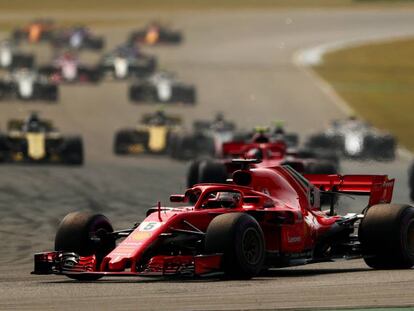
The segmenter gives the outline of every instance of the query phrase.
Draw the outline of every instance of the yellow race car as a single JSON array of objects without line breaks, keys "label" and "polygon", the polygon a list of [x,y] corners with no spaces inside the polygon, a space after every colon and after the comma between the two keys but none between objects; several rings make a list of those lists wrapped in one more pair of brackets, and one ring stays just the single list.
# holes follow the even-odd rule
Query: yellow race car
[{"label": "yellow race car", "polygon": [[54,128],[51,121],[40,119],[36,113],[32,113],[26,120],[19,120],[15,119],[8,122],[8,130],[6,134],[0,134],[0,163],[15,162],[38,163],[58,163],[72,165],[79,165],[83,164],[83,145],[81,137],[77,136],[70,137],[64,136]]},{"label": "yellow race car", "polygon": [[179,117],[166,115],[163,111],[156,111],[155,113],[144,115],[139,124],[134,128],[130,128],[122,129],[116,132],[114,140],[114,153],[119,155],[124,154],[138,154],[145,153],[162,154],[167,152],[169,148],[171,138],[176,131],[180,128],[181,120]]}]

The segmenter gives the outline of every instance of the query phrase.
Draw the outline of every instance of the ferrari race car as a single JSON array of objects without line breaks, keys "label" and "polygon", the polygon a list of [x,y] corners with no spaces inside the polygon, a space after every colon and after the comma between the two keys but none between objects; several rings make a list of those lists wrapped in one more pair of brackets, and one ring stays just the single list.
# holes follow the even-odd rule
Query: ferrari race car
[{"label": "ferrari race car", "polygon": [[81,64],[77,56],[69,52],[66,52],[60,55],[59,55],[53,60],[51,65],[43,66],[39,68],[39,73],[48,77],[52,81],[56,83],[61,83],[66,82],[71,83],[75,82],[90,83],[96,83],[100,81],[102,76],[99,67],[93,66],[88,66]]},{"label": "ferrari race car", "polygon": [[168,29],[168,27],[161,25],[157,23],[152,23],[145,28],[141,30],[135,31],[131,33],[128,41],[131,43],[135,43],[151,45],[162,44],[178,44],[182,42],[183,38],[181,32],[174,30]]},{"label": "ferrari race car", "polygon": [[27,68],[31,68],[34,63],[34,57],[32,54],[28,54],[20,52],[18,50],[14,44],[8,40],[4,40],[0,42],[0,68],[11,70],[24,67]]},{"label": "ferrari race car", "polygon": [[148,114],[144,115],[140,123],[136,128],[128,128],[119,130],[115,135],[114,144],[114,154],[135,154],[148,153],[159,154],[166,153],[170,144],[170,138],[179,127],[181,123],[181,119],[174,116],[168,116],[162,111],[158,111],[153,114]]},{"label": "ferrari race car", "polygon": [[105,73],[111,73],[115,79],[124,79],[128,78],[132,76],[138,77],[147,75],[153,73],[156,67],[156,58],[153,56],[149,56],[142,53],[136,46],[130,45],[122,45],[117,48],[113,51],[104,55],[101,60],[100,65],[101,71]]},{"label": "ferrari race car", "polygon": [[331,126],[325,132],[311,136],[305,144],[309,149],[313,149],[330,152],[334,150],[339,154],[345,157],[353,159],[361,159],[385,161],[392,161],[395,157],[397,143],[395,137],[388,133],[384,133],[364,122],[353,117],[342,121],[334,121]]},{"label": "ferrari race car", "polygon": [[[183,195],[171,195],[172,207],[157,206],[149,209],[144,220],[127,229],[115,231],[106,216],[84,212],[74,212],[67,215],[59,225],[55,238],[55,250],[34,254],[34,274],[56,274],[79,280],[96,280],[102,277],[175,276],[185,277],[221,275],[227,278],[248,279],[269,268],[276,268],[339,260],[363,258],[367,265],[375,269],[410,269],[414,263],[414,208],[408,205],[390,204],[393,190],[394,180],[382,175],[311,175],[303,176],[290,167],[259,168],[249,169],[248,164],[257,160],[239,160],[234,163],[243,167],[234,173],[230,184],[199,184],[187,190]],[[335,195],[348,195],[369,196],[368,205],[361,204],[361,212],[338,215],[333,205],[327,210],[320,210],[319,197],[323,192]]]},{"label": "ferrari race car", "polygon": [[50,121],[39,119],[38,115],[34,113],[29,116],[27,120],[11,120],[8,124],[8,132],[5,134],[0,134],[0,163],[9,162],[14,162],[19,163],[23,162],[30,163],[59,163],[71,165],[81,165],[83,162],[83,146],[81,137],[76,136],[70,137],[66,137],[61,134],[55,129]]},{"label": "ferrari race car", "polygon": [[314,174],[337,174],[339,166],[338,162],[334,159],[320,157],[316,154],[294,150],[289,150],[286,142],[282,140],[276,141],[270,141],[268,136],[262,133],[258,133],[254,139],[248,143],[235,141],[222,144],[222,151],[221,158],[212,159],[210,158],[200,158],[191,162],[187,176],[187,186],[191,188],[194,184],[214,182],[225,183],[228,178],[238,168],[233,163],[232,158],[260,159],[260,163],[254,165],[254,167],[271,167],[283,165],[288,165],[300,173],[303,174],[309,173]]},{"label": "ferrari race car", "polygon": [[36,72],[32,70],[24,68],[20,68],[12,72],[6,80],[0,81],[0,100],[7,100],[11,98],[16,98],[22,100],[42,100],[52,102],[57,101],[59,94],[57,85],[49,82],[46,78],[40,75]]},{"label": "ferrari race car", "polygon": [[181,131],[177,132],[171,137],[170,154],[172,158],[183,160],[193,159],[202,156],[217,156],[221,154],[221,150],[223,143],[235,140],[244,140],[246,134],[238,131],[234,123],[225,119],[223,114],[218,113],[213,120],[197,120],[193,122],[193,129],[191,132],[187,131]]},{"label": "ferrari race car", "polygon": [[24,40],[30,43],[37,43],[43,41],[48,41],[52,39],[54,32],[56,28],[55,24],[52,20],[46,19],[38,19],[40,20],[35,20],[30,23],[25,27],[20,29],[17,29],[13,32],[12,39],[17,42]]},{"label": "ferrari race car", "polygon": [[158,72],[145,79],[141,80],[129,87],[129,99],[134,102],[165,103],[195,104],[196,100],[196,91],[194,86],[184,84],[176,80],[175,76],[173,74],[164,72]]},{"label": "ferrari race car", "polygon": [[55,33],[52,41],[53,45],[57,48],[67,48],[79,50],[81,49],[100,50],[104,47],[104,41],[103,37],[94,35],[87,27],[81,26],[78,26],[67,29],[65,29]]}]

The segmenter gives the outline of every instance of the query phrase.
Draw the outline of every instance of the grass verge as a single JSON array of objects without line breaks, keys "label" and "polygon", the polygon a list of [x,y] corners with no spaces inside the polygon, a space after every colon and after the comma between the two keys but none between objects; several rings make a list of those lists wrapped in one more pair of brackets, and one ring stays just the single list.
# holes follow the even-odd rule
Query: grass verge
[{"label": "grass verge", "polygon": [[314,67],[317,73],[332,85],[339,95],[343,97],[356,112],[360,116],[382,129],[388,129],[396,135],[401,143],[414,152],[414,140],[412,136],[414,129],[414,39],[402,39],[395,41],[372,44],[341,50],[326,54],[322,64]]}]

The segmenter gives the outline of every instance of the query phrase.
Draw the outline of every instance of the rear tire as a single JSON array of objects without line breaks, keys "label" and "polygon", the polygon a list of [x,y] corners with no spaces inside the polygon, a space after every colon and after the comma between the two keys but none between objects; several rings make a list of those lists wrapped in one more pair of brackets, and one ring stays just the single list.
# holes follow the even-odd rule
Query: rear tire
[{"label": "rear tire", "polygon": [[226,167],[223,163],[211,160],[204,160],[199,162],[199,176],[198,183],[226,183],[226,181],[228,177],[228,175]]},{"label": "rear tire", "polygon": [[73,165],[83,165],[84,161],[83,141],[82,141],[81,137],[75,137],[71,138],[68,138],[66,143],[67,145],[65,149],[62,153],[63,160],[66,164]]},{"label": "rear tire", "polygon": [[[97,266],[101,263],[102,259],[111,251],[115,248],[115,240],[110,239],[98,242],[95,242],[90,239],[90,234],[100,230],[104,230],[107,232],[113,232],[113,228],[109,221],[105,216],[98,214],[94,214],[87,212],[73,212],[66,215],[60,224],[55,237],[55,251],[73,252],[81,256],[88,256],[95,255]],[[79,280],[87,281],[99,279],[102,276],[94,275],[71,275],[67,277]]]},{"label": "rear tire", "polygon": [[249,279],[259,274],[263,268],[265,257],[265,245],[264,236],[259,224],[252,216],[244,213],[227,213],[215,217],[210,223],[207,229],[205,237],[205,249],[207,254],[222,253],[222,268],[226,277],[237,279]]},{"label": "rear tire", "polygon": [[408,205],[388,204],[380,204],[372,206],[368,209],[364,218],[361,222],[359,229],[359,237],[366,264],[372,268],[377,269],[406,269],[411,268],[414,264],[414,208]]},{"label": "rear tire", "polygon": [[188,169],[187,178],[187,187],[190,188],[194,186],[195,184],[199,183],[199,172],[200,160],[195,160],[191,162]]}]

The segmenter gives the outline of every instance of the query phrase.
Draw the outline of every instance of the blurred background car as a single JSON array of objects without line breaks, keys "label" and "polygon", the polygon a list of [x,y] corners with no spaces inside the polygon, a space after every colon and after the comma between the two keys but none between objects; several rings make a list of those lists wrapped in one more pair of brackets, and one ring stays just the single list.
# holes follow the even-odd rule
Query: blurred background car
[{"label": "blurred background car", "polygon": [[101,79],[101,72],[98,66],[86,65],[82,63],[76,53],[68,51],[58,53],[52,61],[50,65],[44,65],[39,68],[39,73],[48,77],[48,78],[56,83],[68,82],[71,83],[75,82],[88,83],[98,83]]},{"label": "blurred background car", "polygon": [[161,44],[179,44],[183,41],[183,37],[181,32],[177,30],[171,29],[167,26],[157,22],[152,22],[143,29],[132,32],[129,37],[129,42],[134,43],[138,43],[150,45]]},{"label": "blurred background car", "polygon": [[109,73],[116,79],[125,79],[131,77],[143,77],[151,73],[156,69],[157,61],[154,56],[147,55],[141,52],[137,45],[123,44],[102,56],[99,66],[104,74]]},{"label": "blurred background car", "polygon": [[32,113],[26,120],[17,119],[13,119],[8,122],[7,133],[0,135],[0,163],[9,162],[48,163],[60,163],[70,165],[79,165],[83,164],[83,144],[81,136],[64,136],[54,127],[52,121],[40,119],[36,113]]},{"label": "blurred background car", "polygon": [[147,78],[138,81],[130,86],[129,91],[129,99],[134,102],[141,103],[176,103],[189,104],[191,105],[196,103],[196,91],[194,86],[178,81],[174,74],[166,72],[157,72]]},{"label": "blurred background car", "polygon": [[51,19],[38,19],[34,20],[24,27],[15,29],[12,34],[12,39],[17,42],[24,41],[31,43],[35,43],[48,41],[52,39],[55,29],[56,31],[56,26],[55,22]]},{"label": "blurred background car", "polygon": [[31,68],[34,64],[34,55],[32,54],[21,52],[13,42],[9,40],[2,40],[0,43],[0,68],[11,70],[22,67]]},{"label": "blurred background car", "polygon": [[58,87],[55,83],[51,82],[45,77],[39,74],[34,70],[26,68],[15,69],[4,81],[0,81],[0,100],[18,99],[27,101],[40,100],[51,102],[56,102],[59,97],[59,92]]},{"label": "blurred background car", "polygon": [[336,152],[345,157],[352,159],[367,160],[390,161],[394,160],[396,153],[397,143],[396,139],[392,134],[381,131],[373,127],[368,123],[352,117],[348,119],[333,121],[330,127],[324,132],[313,135],[309,137],[305,144],[307,148],[329,153]]},{"label": "blurred background car", "polygon": [[174,132],[180,128],[182,122],[180,117],[166,114],[163,110],[157,110],[155,113],[144,114],[138,125],[134,128],[127,128],[118,130],[115,134],[114,143],[114,153],[119,155],[126,154],[140,154],[144,153],[159,154],[165,154],[168,150],[170,146],[170,140]]},{"label": "blurred background car", "polygon": [[105,42],[103,36],[98,36],[92,33],[87,27],[83,26],[75,26],[70,28],[65,29],[55,32],[53,36],[52,43],[55,48],[67,48],[79,50],[82,49],[87,49],[95,51],[98,51],[104,48]]}]

